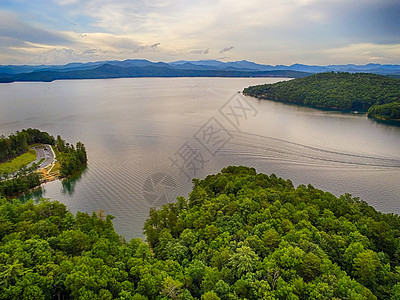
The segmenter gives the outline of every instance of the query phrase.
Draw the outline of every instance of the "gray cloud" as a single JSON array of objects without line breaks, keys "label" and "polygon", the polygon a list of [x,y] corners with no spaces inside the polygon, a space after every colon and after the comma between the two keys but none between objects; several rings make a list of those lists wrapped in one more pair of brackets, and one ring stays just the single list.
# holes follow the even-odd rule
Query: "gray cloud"
[{"label": "gray cloud", "polygon": [[199,55],[204,55],[209,54],[210,50],[211,49],[206,48],[208,49],[203,49],[193,50],[189,52],[190,54]]},{"label": "gray cloud", "polygon": [[131,49],[132,51],[132,53],[136,53],[143,52],[153,51],[157,49],[159,47],[160,43],[154,43],[156,44],[148,45],[142,45],[138,46],[135,48]]},{"label": "gray cloud", "polygon": [[4,36],[0,36],[0,48],[13,47],[33,47],[29,45],[25,42],[26,41],[15,39],[10,37]]},{"label": "gray cloud", "polygon": [[[303,32],[307,35],[307,43],[311,39],[320,40],[327,44],[340,43],[368,43],[391,44],[400,43],[400,2],[391,0],[365,0],[343,1],[326,0],[322,2],[314,2],[301,8],[295,12],[297,16],[281,29],[277,30],[280,33],[287,34],[293,36],[293,32]],[[311,16],[319,16],[321,19],[315,18],[314,20]],[[285,27],[293,31],[286,31]]]},{"label": "gray cloud", "polygon": [[[28,61],[35,55],[53,49],[55,50],[42,57],[45,61],[55,58],[76,60],[101,59],[122,59],[136,57],[134,53],[140,53],[140,57],[154,60],[189,59],[203,59],[206,54],[209,59],[239,60],[246,59],[269,64],[314,63],[318,64],[337,63],[366,63],[371,62],[400,63],[400,0],[287,0],[283,1],[265,0],[236,1],[230,0],[213,1],[167,0],[154,1],[142,0],[133,1],[127,0],[53,0],[35,2],[35,6],[28,6],[22,10],[15,9],[16,16],[0,9],[0,58],[4,61],[10,61],[14,56]],[[29,23],[23,20],[40,20],[40,26]],[[71,31],[70,22],[76,23]],[[241,47],[229,47],[225,45],[237,45]],[[210,48],[205,50],[204,44]]]},{"label": "gray cloud", "polygon": [[97,52],[98,54],[98,49],[86,49],[81,53],[84,55],[98,55]]},{"label": "gray cloud", "polygon": [[69,39],[61,34],[52,32],[48,30],[40,28],[36,26],[30,25],[19,20],[13,15],[8,12],[0,11],[0,37],[6,37],[15,40],[19,40],[24,42],[28,42],[41,44],[52,45],[61,45],[65,44],[70,43]]},{"label": "gray cloud", "polygon": [[[353,35],[354,38],[363,42],[372,42],[385,44],[396,43],[400,43],[400,2],[384,1],[380,1],[378,2],[368,3],[360,7],[353,7],[346,19],[344,22],[351,26],[347,30],[347,35]],[[346,35],[346,30],[344,27],[342,31]]]},{"label": "gray cloud", "polygon": [[218,52],[221,53],[219,54],[225,53],[232,50],[234,47],[232,46],[228,47],[226,47]]}]

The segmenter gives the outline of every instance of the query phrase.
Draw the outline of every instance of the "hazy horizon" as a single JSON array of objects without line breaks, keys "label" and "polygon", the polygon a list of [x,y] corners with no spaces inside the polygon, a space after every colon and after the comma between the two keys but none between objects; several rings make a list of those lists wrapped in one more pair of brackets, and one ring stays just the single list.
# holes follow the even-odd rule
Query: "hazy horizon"
[{"label": "hazy horizon", "polygon": [[291,64],[275,64],[261,63],[245,59],[240,60],[224,61],[216,59],[182,60],[160,61],[147,59],[143,58],[127,58],[125,59],[111,59],[103,60],[81,61],[72,61],[64,63],[44,63],[10,64],[0,64],[0,66],[25,66],[23,65],[30,66],[52,66],[50,65],[57,66],[61,66],[70,64],[81,63],[89,63],[106,62],[117,61],[140,60],[146,60],[153,63],[164,63],[169,64],[181,61],[184,62],[189,62],[212,61],[218,61],[224,63],[229,63],[240,62],[244,61],[261,65],[268,65],[273,67],[280,66],[285,66],[289,67],[293,65],[297,65],[316,66],[321,67],[339,65],[355,65],[359,66],[370,65],[391,65],[396,66],[400,65],[400,63],[398,64],[369,62],[364,64],[355,64],[351,63],[345,64],[334,64],[336,63],[328,64],[310,64],[298,62],[295,62]]}]

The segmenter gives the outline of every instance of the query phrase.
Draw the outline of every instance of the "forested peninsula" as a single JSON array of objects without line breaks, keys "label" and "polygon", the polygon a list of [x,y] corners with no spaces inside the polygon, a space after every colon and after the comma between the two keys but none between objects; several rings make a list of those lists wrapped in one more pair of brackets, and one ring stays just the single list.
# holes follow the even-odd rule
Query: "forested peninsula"
[{"label": "forested peninsula", "polygon": [[[75,146],[65,142],[59,135],[56,139],[48,133],[37,129],[27,128],[5,137],[0,135],[0,196],[11,197],[26,192],[31,189],[40,185],[43,181],[43,174],[47,174],[50,170],[54,172],[56,170],[57,177],[64,178],[82,170],[87,165],[87,156],[86,149],[83,143],[79,142]],[[41,161],[34,163],[36,155],[33,147],[42,147],[42,145],[50,145],[56,157],[50,167],[46,169],[40,167]],[[4,167],[7,163],[8,168]],[[42,161],[46,160],[43,157]]]},{"label": "forested peninsula", "polygon": [[338,197],[308,185],[295,188],[291,181],[269,175],[258,173],[251,167],[227,167],[218,174],[208,176],[203,180],[193,180],[193,189],[188,198],[179,197],[176,203],[167,204],[160,209],[152,209],[144,227],[147,243],[135,238],[128,242],[114,232],[111,215],[105,216],[101,210],[91,215],[84,213],[71,214],[62,203],[44,200],[40,203],[0,200],[0,299],[235,299],[400,299],[400,218],[396,215],[379,213],[364,202],[347,194]]},{"label": "forested peninsula", "polygon": [[348,111],[367,112],[368,116],[377,120],[400,124],[400,80],[380,75],[365,73],[341,73],[327,72],[283,82],[253,86],[244,89],[243,94],[258,98],[300,104],[316,108]]}]

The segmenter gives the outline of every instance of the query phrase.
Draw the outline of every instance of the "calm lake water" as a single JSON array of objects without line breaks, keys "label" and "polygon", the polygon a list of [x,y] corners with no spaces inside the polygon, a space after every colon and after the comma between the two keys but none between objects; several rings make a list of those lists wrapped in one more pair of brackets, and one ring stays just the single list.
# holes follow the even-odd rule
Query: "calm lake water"
[{"label": "calm lake water", "polygon": [[116,230],[128,239],[142,236],[142,228],[150,207],[166,203],[178,196],[186,196],[191,189],[190,177],[202,178],[228,165],[245,165],[255,167],[258,171],[291,179],[295,185],[310,183],[316,187],[340,195],[347,192],[366,201],[380,211],[400,213],[400,127],[387,126],[368,119],[365,115],[349,114],[322,111],[240,96],[237,92],[250,85],[275,82],[286,79],[262,78],[134,78],[124,79],[57,81],[50,83],[16,83],[0,85],[0,134],[7,135],[23,128],[31,127],[46,131],[55,136],[59,134],[69,142],[83,141],[88,151],[89,163],[83,174],[69,181],[58,181],[46,184],[38,195],[65,203],[72,212],[80,211],[91,212],[101,209],[115,216],[114,223]]}]

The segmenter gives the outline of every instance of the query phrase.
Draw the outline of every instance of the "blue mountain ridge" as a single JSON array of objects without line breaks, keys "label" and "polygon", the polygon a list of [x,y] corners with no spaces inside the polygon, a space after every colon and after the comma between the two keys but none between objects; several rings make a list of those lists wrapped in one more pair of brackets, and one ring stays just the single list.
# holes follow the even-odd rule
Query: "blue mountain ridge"
[{"label": "blue mountain ridge", "polygon": [[340,72],[366,72],[384,75],[400,75],[400,65],[385,65],[372,63],[364,65],[346,64],[348,65],[329,65],[325,66],[298,64],[298,63],[288,66],[284,65],[267,65],[259,64],[245,60],[230,62],[224,62],[216,60],[205,60],[191,61],[183,60],[166,63],[164,62],[153,62],[142,59],[128,59],[123,61],[114,60],[112,61],[102,61],[83,63],[76,62],[63,65],[0,65],[0,74],[14,74],[27,73],[39,71],[60,71],[58,72],[81,70],[89,70],[107,64],[120,67],[150,67],[148,66],[171,68],[182,70],[211,70],[262,71],[287,70],[314,73],[327,72],[331,71]]},{"label": "blue mountain ridge", "polygon": [[377,64],[355,65],[356,64],[319,66],[314,65],[294,64],[289,66],[281,65],[264,65],[244,60],[231,62],[223,62],[216,60],[206,60],[190,61],[182,60],[168,63],[162,62],[153,62],[143,59],[128,59],[123,61],[113,60],[82,63],[76,62],[63,65],[0,65],[0,82],[4,83],[18,81],[50,81],[62,79],[85,79],[108,78],[135,77],[282,77],[295,78],[307,76],[315,73],[328,72],[332,71],[337,72],[348,72],[352,73],[361,72],[372,73],[396,77],[400,77],[400,65],[385,65]]},{"label": "blue mountain ridge", "polygon": [[83,63],[76,62],[63,65],[0,65],[0,74],[14,74],[27,73],[39,71],[57,71],[61,72],[79,70],[89,70],[107,64],[120,67],[159,67],[172,68],[182,70],[203,70],[260,71],[287,70],[314,73],[327,72],[331,71],[340,72],[365,72],[386,75],[400,75],[400,65],[387,65],[370,63],[363,65],[348,64],[346,65],[328,65],[324,66],[300,64],[296,63],[289,66],[283,65],[269,65],[259,64],[246,60],[230,62],[224,62],[216,60],[203,60],[191,61],[183,60],[166,63],[164,62],[153,62],[142,59],[129,59],[122,61],[115,60],[111,61],[102,61]]}]

